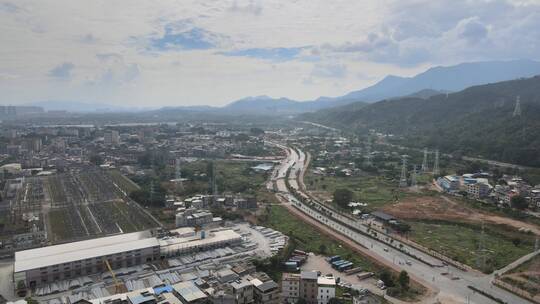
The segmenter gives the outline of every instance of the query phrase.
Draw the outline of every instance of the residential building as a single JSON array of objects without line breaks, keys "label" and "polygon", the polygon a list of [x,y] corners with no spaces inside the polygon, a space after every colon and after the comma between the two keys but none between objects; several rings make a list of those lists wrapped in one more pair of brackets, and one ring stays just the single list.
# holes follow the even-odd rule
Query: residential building
[{"label": "residential building", "polygon": [[280,297],[279,288],[278,284],[271,280],[263,282],[258,279],[255,279],[250,282],[254,285],[254,304],[276,304],[280,303]]},{"label": "residential building", "polygon": [[236,281],[229,284],[231,285],[233,291],[233,295],[235,299],[235,304],[246,304],[253,303],[254,301],[254,287],[252,283],[245,279],[240,279]]},{"label": "residential building", "polygon": [[300,297],[304,299],[308,304],[318,304],[317,294],[318,296],[318,276],[317,272],[313,271],[302,271],[300,275]]},{"label": "residential building", "polygon": [[296,303],[299,298],[300,292],[300,275],[292,273],[283,273],[281,285],[282,293],[282,297],[285,303],[293,304]]},{"label": "residential building", "polygon": [[336,285],[335,278],[331,277],[320,276],[317,280],[318,290],[317,303],[320,304],[327,304],[329,300],[335,297],[335,287]]}]

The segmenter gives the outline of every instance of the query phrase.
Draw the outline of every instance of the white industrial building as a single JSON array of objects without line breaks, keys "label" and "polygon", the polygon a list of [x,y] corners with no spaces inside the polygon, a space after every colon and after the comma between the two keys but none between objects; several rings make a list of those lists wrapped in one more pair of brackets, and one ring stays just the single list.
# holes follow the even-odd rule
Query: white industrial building
[{"label": "white industrial building", "polygon": [[80,276],[102,272],[106,270],[105,260],[107,260],[112,268],[127,267],[153,261],[159,257],[159,240],[146,231],[99,238],[21,251],[15,252],[14,277],[14,282],[23,281],[28,287],[32,287],[51,282],[69,279]]}]

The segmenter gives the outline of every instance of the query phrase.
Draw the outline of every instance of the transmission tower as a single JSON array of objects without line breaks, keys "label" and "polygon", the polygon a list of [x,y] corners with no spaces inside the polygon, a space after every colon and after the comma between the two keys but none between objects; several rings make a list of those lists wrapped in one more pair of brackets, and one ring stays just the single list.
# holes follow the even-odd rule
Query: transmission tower
[{"label": "transmission tower", "polygon": [[433,175],[436,176],[440,174],[439,163],[439,150],[435,150],[435,157],[433,171]]},{"label": "transmission tower", "polygon": [[417,170],[416,172],[417,166],[415,165],[414,164],[413,169],[411,176],[411,187],[415,188],[417,185]]},{"label": "transmission tower", "polygon": [[426,172],[428,171],[428,149],[426,148],[424,148],[423,155],[423,160],[422,164],[421,171],[425,173]]},{"label": "transmission tower", "polygon": [[481,232],[478,245],[477,260],[477,265],[478,269],[484,269],[485,265],[486,257],[486,253],[484,241],[485,241],[485,236],[484,223],[482,222],[481,228]]},{"label": "transmission tower", "polygon": [[402,158],[402,164],[400,180],[399,185],[400,188],[407,187],[407,160],[405,155],[403,155]]},{"label": "transmission tower", "polygon": [[521,116],[522,112],[520,102],[520,96],[517,96],[516,98],[515,109],[514,107],[513,117]]},{"label": "transmission tower", "polygon": [[180,160],[179,158],[176,158],[175,163],[175,169],[176,187],[177,193],[178,191],[183,189],[183,185],[181,173]]}]

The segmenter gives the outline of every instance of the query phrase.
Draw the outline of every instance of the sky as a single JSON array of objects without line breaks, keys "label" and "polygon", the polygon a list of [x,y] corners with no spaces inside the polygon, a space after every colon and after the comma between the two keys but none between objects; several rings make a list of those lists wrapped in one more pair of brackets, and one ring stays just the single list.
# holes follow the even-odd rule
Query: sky
[{"label": "sky", "polygon": [[434,66],[486,60],[540,59],[540,0],[503,1],[417,0],[377,0],[373,1],[345,0],[144,0],[0,0],[0,104],[24,104],[47,100],[73,101],[139,107],[202,105],[222,105],[247,96],[265,95],[303,100],[315,99],[320,96],[337,96],[371,85],[388,75],[411,76]]}]

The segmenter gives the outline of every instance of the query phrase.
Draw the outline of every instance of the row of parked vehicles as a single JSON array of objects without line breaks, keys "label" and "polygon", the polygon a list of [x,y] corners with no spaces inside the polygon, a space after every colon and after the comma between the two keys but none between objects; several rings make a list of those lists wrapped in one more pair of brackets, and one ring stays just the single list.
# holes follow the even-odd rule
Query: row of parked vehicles
[{"label": "row of parked vehicles", "polygon": [[300,250],[294,250],[293,253],[286,263],[284,263],[285,268],[290,271],[299,271],[301,265],[302,265],[306,262],[308,257],[308,253],[305,252]]}]

